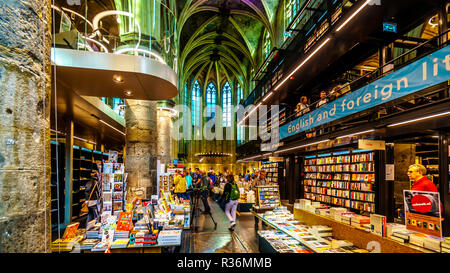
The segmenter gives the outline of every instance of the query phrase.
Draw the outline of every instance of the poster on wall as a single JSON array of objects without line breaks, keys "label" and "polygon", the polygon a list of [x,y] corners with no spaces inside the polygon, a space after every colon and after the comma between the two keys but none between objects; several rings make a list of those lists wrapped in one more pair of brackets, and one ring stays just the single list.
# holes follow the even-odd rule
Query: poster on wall
[{"label": "poster on wall", "polygon": [[406,228],[409,230],[415,231],[438,237],[442,237],[441,220],[441,214],[440,197],[438,192],[430,192],[418,191],[404,190],[405,219]]}]

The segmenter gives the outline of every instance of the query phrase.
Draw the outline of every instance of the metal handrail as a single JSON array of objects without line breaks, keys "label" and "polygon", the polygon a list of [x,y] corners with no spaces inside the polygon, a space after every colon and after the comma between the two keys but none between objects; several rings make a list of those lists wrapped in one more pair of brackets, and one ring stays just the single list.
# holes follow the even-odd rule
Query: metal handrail
[{"label": "metal handrail", "polygon": [[[381,71],[385,67],[393,63],[416,50],[428,44],[437,39],[439,39],[450,32],[450,30],[448,30],[420,44],[406,52],[391,60],[382,66],[373,71],[358,78],[350,82],[344,86],[334,92],[339,93],[343,89],[360,80],[369,76],[377,73]],[[308,105],[311,112],[311,107],[314,107],[314,109],[318,109],[317,105],[321,99],[320,99]],[[363,85],[363,87],[377,80],[382,76],[386,76],[382,74],[378,77],[370,80],[367,84]],[[295,112],[286,118],[286,122],[291,121],[296,114]],[[396,70],[404,66],[409,62],[421,57],[417,57],[413,59],[400,65]],[[444,45],[449,44],[448,40],[446,43],[439,46],[434,51],[438,50],[440,48]],[[326,98],[330,101],[328,103],[332,101],[329,93]],[[395,70],[393,69],[388,72],[392,72]]]}]

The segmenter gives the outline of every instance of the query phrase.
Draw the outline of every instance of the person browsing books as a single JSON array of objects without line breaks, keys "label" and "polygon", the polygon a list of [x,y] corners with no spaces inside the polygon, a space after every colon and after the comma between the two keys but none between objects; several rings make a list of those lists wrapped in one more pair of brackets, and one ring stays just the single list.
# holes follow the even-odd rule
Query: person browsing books
[{"label": "person browsing books", "polygon": [[175,187],[174,188],[174,193],[179,197],[177,198],[182,198],[186,200],[188,199],[186,195],[186,179],[183,172],[182,174],[180,170],[176,170],[176,174],[174,180]]},{"label": "person browsing books", "polygon": [[416,191],[420,191],[439,192],[433,182],[428,179],[425,175],[427,170],[426,169],[423,165],[419,164],[414,164],[409,166],[407,173],[408,176],[413,182],[411,186],[411,190]]},{"label": "person browsing books", "polygon": [[225,213],[230,222],[229,230],[232,231],[234,230],[236,217],[236,211],[238,204],[238,200],[240,197],[240,192],[232,174],[229,174],[226,179],[227,179],[227,183],[224,188],[224,192],[223,193],[222,198],[224,198],[225,208]]}]

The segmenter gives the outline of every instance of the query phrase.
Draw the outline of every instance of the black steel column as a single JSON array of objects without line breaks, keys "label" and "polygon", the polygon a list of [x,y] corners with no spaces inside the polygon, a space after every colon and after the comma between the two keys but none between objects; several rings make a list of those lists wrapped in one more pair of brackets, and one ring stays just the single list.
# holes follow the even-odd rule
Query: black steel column
[{"label": "black steel column", "polygon": [[[384,197],[386,198],[387,212],[386,216],[388,222],[393,222],[394,220],[395,209],[394,190],[394,180],[385,180],[386,185],[387,195]],[[386,144],[385,157],[385,164],[394,164],[394,145],[392,144]],[[386,169],[385,172],[386,174]]]},{"label": "black steel column", "polygon": [[443,205],[443,209],[442,216],[445,219],[442,223],[442,228],[443,236],[450,236],[450,209],[449,186],[449,134],[441,131],[439,138],[439,186],[440,198]]},{"label": "black steel column", "polygon": [[386,155],[385,151],[375,151],[375,159],[374,157],[375,162],[376,182],[376,187],[375,206],[376,204],[375,212],[378,214],[385,215],[388,221],[392,221],[392,213],[388,210],[389,204],[388,206],[390,196],[389,195],[389,188],[386,182],[386,173],[385,169],[386,159]]}]

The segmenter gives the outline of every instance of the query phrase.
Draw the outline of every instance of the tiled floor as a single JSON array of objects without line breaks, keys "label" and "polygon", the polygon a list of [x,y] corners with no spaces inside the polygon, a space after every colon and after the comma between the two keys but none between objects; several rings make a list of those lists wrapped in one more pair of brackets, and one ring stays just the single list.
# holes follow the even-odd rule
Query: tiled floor
[{"label": "tiled floor", "polygon": [[[232,232],[228,230],[229,222],[224,212],[217,203],[210,199],[209,202],[211,208],[211,212],[214,219],[217,223],[217,229],[214,229],[214,224],[209,215],[200,214],[198,220],[198,232],[192,232],[190,238],[190,250],[186,250],[192,253],[258,253],[258,246],[256,230],[254,224],[254,217],[250,212],[242,213],[238,216],[237,215],[235,230]],[[202,203],[199,208],[203,209]]]}]

